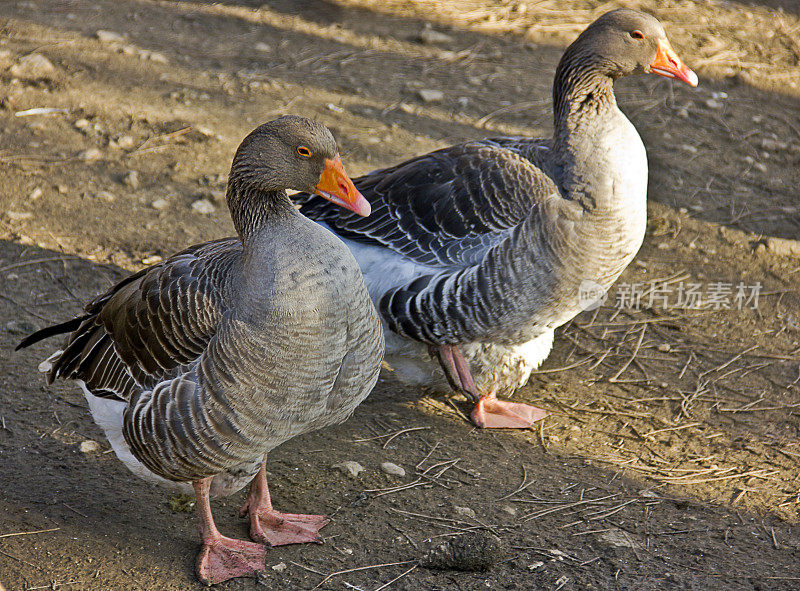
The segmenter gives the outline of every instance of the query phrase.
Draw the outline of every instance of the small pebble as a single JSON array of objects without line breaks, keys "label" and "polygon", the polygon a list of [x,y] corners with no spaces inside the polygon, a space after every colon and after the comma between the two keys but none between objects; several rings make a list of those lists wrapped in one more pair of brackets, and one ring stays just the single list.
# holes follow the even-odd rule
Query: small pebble
[{"label": "small pebble", "polygon": [[68,193],[69,189],[67,185],[63,184],[58,184],[57,186],[57,190],[60,194],[64,194]]},{"label": "small pebble", "polygon": [[766,249],[779,256],[800,256],[800,240],[795,240],[775,237],[771,237],[766,239]]},{"label": "small pebble", "polygon": [[83,118],[76,120],[73,125],[77,129],[81,130],[85,129],[89,127],[90,123],[87,119]]},{"label": "small pebble", "polygon": [[96,37],[103,43],[124,43],[125,39],[121,34],[112,31],[106,30],[98,30],[96,33]]},{"label": "small pebble", "polygon": [[33,53],[22,57],[10,68],[9,72],[12,76],[20,78],[33,79],[44,78],[55,72],[55,68],[51,61],[42,55]]},{"label": "small pebble", "polygon": [[528,570],[533,571],[541,567],[545,564],[543,561],[537,561],[528,565]]},{"label": "small pebble", "polygon": [[624,531],[617,529],[613,529],[603,532],[599,536],[602,540],[615,547],[620,547],[635,548],[639,546],[635,539],[635,536],[631,535],[627,535]]},{"label": "small pebble", "polygon": [[462,506],[455,506],[454,509],[456,514],[467,517],[472,518],[476,518],[476,514],[474,510],[468,507]]},{"label": "small pebble", "polygon": [[135,139],[129,135],[123,134],[111,140],[109,143],[110,146],[126,150],[133,148],[135,144]]},{"label": "small pebble", "polygon": [[343,108],[332,103],[327,103],[326,106],[327,109],[333,111],[333,112],[342,113],[346,110]]},{"label": "small pebble", "polygon": [[394,463],[390,462],[383,462],[380,466],[382,471],[387,474],[400,477],[404,477],[406,475],[406,471],[400,466]]},{"label": "small pebble", "polygon": [[97,192],[96,197],[103,200],[107,202],[111,202],[115,201],[115,195],[108,191],[103,191],[105,190]]},{"label": "small pebble", "polygon": [[721,109],[724,105],[723,103],[717,100],[713,99],[709,99],[705,101],[705,105],[710,108],[715,109]]},{"label": "small pebble", "polygon": [[272,50],[271,46],[266,43],[262,42],[258,42],[254,45],[254,49],[258,51],[264,52],[268,52],[272,51]]},{"label": "small pebble", "polygon": [[333,468],[337,469],[347,476],[351,478],[357,478],[361,472],[363,472],[365,468],[357,462],[353,461],[347,461],[334,465]]},{"label": "small pebble", "polygon": [[169,61],[166,55],[162,53],[154,51],[146,50],[138,50],[139,59],[152,61],[156,63],[166,64],[170,62]]},{"label": "small pebble", "polygon": [[770,138],[763,138],[760,143],[761,147],[765,150],[776,151],[781,151],[785,150],[789,147],[788,143],[776,139]]},{"label": "small pebble", "polygon": [[425,102],[431,103],[432,102],[441,102],[444,98],[444,94],[442,91],[433,89],[422,89],[418,91],[418,96]]},{"label": "small pebble", "polygon": [[196,131],[206,138],[216,137],[216,134],[213,129],[207,126],[201,125],[195,126],[195,131]]},{"label": "small pebble", "polygon": [[680,149],[693,154],[698,152],[696,151],[698,151],[697,147],[687,144],[682,144],[678,146]]},{"label": "small pebble", "polygon": [[147,265],[151,265],[159,263],[163,261],[163,258],[159,255],[152,255],[142,259],[142,264]]},{"label": "small pebble", "polygon": [[216,212],[216,207],[209,200],[205,199],[199,199],[192,203],[192,209],[198,213],[207,215]]},{"label": "small pebble", "polygon": [[43,192],[43,190],[39,187],[35,187],[31,192],[28,197],[29,200],[33,201],[38,199],[42,196]]},{"label": "small pebble", "polygon": [[514,507],[510,505],[506,504],[501,507],[501,510],[506,513],[512,516],[516,516],[517,514],[517,509]]},{"label": "small pebble", "polygon": [[81,160],[88,162],[92,162],[97,160],[102,157],[102,153],[100,149],[92,147],[78,153],[77,157]]},{"label": "small pebble", "polygon": [[448,43],[452,41],[452,37],[444,33],[435,30],[428,25],[418,34],[417,39],[420,43],[429,44]]},{"label": "small pebble", "polygon": [[667,343],[661,343],[657,346],[657,350],[661,352],[667,352],[671,351],[671,346]]},{"label": "small pebble", "polygon": [[101,448],[100,444],[96,441],[87,439],[81,442],[79,448],[82,453],[89,453],[98,452]]},{"label": "small pebble", "polygon": [[122,179],[122,183],[133,190],[137,190],[140,186],[140,176],[138,171],[133,170],[129,170],[123,175]]},{"label": "small pebble", "polygon": [[278,572],[282,572],[286,570],[287,566],[285,562],[281,562],[277,564],[276,564],[271,567],[272,570]]},{"label": "small pebble", "polygon": [[670,248],[670,244],[666,242],[660,242],[662,243],[658,243],[657,248],[660,250],[666,250]]}]

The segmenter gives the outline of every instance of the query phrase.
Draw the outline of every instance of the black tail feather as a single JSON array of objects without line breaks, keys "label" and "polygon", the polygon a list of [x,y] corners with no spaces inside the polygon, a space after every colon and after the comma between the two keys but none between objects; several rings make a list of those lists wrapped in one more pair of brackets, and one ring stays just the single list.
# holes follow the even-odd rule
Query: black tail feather
[{"label": "black tail feather", "polygon": [[86,315],[65,322],[47,327],[36,332],[26,337],[15,347],[15,351],[25,348],[40,341],[56,335],[64,334],[74,332],[82,323],[92,315]]}]

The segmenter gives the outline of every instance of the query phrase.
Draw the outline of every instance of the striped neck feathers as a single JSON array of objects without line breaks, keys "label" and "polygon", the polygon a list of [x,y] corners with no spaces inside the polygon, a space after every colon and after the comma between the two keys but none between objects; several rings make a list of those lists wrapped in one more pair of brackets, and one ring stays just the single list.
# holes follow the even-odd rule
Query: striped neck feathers
[{"label": "striped neck feathers", "polygon": [[229,180],[226,197],[234,227],[242,242],[246,244],[251,237],[272,218],[285,215],[294,211],[294,207],[285,190],[268,190],[264,189],[247,177],[239,177]]}]

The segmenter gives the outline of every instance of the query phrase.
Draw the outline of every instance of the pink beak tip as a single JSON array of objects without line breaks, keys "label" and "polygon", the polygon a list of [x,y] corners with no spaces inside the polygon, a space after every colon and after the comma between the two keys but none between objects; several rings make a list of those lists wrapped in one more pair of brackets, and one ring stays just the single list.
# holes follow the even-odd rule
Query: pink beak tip
[{"label": "pink beak tip", "polygon": [[366,217],[370,215],[371,211],[371,206],[369,202],[359,193],[358,197],[353,205],[353,211],[361,216]]}]

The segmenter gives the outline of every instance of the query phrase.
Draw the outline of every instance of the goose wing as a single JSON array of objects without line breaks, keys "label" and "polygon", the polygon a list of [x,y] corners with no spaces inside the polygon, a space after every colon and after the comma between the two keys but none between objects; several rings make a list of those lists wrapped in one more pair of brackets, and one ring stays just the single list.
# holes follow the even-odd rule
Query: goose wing
[{"label": "goose wing", "polygon": [[524,220],[534,206],[559,190],[545,171],[550,147],[544,141],[519,138],[499,138],[464,143],[419,156],[394,167],[375,171],[353,181],[372,206],[372,215],[363,218],[343,210],[318,197],[301,194],[301,212],[313,219],[325,223],[335,232],[344,237],[382,245],[418,263],[444,267],[460,267],[476,263],[490,248],[503,240],[511,229]]},{"label": "goose wing", "polygon": [[241,243],[236,239],[229,238],[190,247],[159,264],[147,268],[125,279],[87,305],[84,315],[60,325],[43,329],[21,342],[18,349],[59,333],[70,333],[64,349],[50,360],[49,381],[59,377],[82,380],[94,395],[128,400],[142,387],[150,388],[160,381],[176,376],[201,355],[216,332],[220,319],[228,307],[227,277],[241,255]]}]

